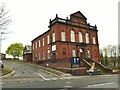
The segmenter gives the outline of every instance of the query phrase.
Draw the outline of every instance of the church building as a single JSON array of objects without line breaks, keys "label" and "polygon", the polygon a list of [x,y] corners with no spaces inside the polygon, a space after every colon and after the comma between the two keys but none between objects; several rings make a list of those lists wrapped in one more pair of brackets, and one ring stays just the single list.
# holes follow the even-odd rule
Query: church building
[{"label": "church building", "polygon": [[56,17],[52,20],[50,18],[49,26],[49,30],[40,35],[39,36],[32,40],[32,60],[37,62],[38,61],[53,60],[68,60],[72,57],[89,58],[91,58],[99,62],[100,62],[99,46],[98,37],[98,32],[97,27],[96,25],[92,26],[88,23],[87,22],[87,18],[79,11],[76,12],[70,15],[70,18],[67,17],[66,19],[60,18],[56,13]]}]

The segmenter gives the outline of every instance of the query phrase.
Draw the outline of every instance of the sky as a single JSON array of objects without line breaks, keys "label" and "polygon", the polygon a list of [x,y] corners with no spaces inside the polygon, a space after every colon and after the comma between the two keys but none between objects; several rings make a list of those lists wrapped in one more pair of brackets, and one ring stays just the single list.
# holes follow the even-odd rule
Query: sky
[{"label": "sky", "polygon": [[83,13],[83,15],[87,17],[87,22],[94,26],[96,23],[98,31],[98,36],[100,48],[101,48],[108,45],[117,45],[118,43],[118,1],[120,0],[0,0],[0,4],[1,2],[5,3],[6,7],[7,8],[5,9],[10,11],[9,14],[11,16],[12,22],[8,27],[7,31],[10,32],[10,33],[3,36],[4,37],[6,37],[6,39],[2,41],[2,51],[4,54],[8,46],[14,43],[19,42],[24,44],[22,45],[31,45],[31,41],[35,38],[43,33],[48,30],[49,22],[50,19],[54,19],[56,14],[58,14],[58,17],[63,18],[69,17],[69,15],[75,12],[79,11]]}]

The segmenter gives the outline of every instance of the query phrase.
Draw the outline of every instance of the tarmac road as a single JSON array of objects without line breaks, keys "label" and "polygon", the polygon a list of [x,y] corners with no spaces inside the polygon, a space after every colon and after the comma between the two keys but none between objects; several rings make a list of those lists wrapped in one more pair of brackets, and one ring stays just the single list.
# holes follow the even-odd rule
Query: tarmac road
[{"label": "tarmac road", "polygon": [[4,61],[4,63],[5,63],[12,67],[16,72],[14,74],[7,77],[3,78],[1,83],[0,84],[4,88],[58,88],[59,90],[68,89],[70,88],[71,90],[75,88],[118,88],[118,75],[116,74],[106,75],[102,75],[86,76],[71,76],[66,78],[60,77],[57,76],[51,73],[49,73],[40,69],[41,68],[36,65],[29,64],[22,62],[14,62]]}]

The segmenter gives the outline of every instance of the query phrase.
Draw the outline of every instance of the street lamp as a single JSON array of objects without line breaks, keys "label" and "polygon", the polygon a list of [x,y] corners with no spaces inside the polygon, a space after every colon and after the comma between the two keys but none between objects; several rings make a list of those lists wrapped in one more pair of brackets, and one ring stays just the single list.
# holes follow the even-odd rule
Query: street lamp
[{"label": "street lamp", "polygon": [[2,54],[1,50],[2,44],[2,33],[0,28],[0,61],[2,58]]},{"label": "street lamp", "polygon": [[2,42],[3,38],[2,40],[2,34],[7,34],[3,32],[2,32],[0,28],[0,61],[2,58],[2,51],[1,50],[2,46]]}]

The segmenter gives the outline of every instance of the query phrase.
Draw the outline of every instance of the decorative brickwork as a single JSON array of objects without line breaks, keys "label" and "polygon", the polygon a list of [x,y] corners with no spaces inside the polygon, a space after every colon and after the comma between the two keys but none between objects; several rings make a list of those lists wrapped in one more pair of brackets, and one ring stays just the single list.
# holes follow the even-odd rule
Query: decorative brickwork
[{"label": "decorative brickwork", "polygon": [[51,20],[50,18],[50,21],[49,30],[44,33],[41,35],[37,37],[33,40],[32,41],[32,60],[36,62],[46,61],[44,60],[46,60],[50,62],[53,60],[63,60],[61,61],[69,60],[71,56],[72,57],[74,56],[84,58],[91,58],[99,62],[100,62],[99,46],[98,39],[98,33],[97,26],[91,26],[91,25],[87,23],[87,18],[79,11],[70,15],[70,19],[66,18],[66,19],[59,18],[57,14],[56,15],[55,19]]}]

